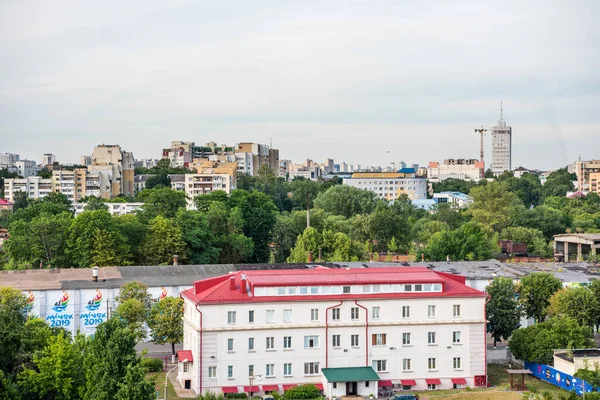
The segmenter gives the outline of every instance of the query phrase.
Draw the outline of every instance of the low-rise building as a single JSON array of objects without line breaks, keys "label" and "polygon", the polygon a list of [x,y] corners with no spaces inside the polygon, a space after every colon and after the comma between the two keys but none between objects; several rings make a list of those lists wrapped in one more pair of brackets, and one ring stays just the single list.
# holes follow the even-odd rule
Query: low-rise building
[{"label": "low-rise building", "polygon": [[[133,214],[142,209],[144,203],[138,202],[134,202],[112,203],[106,202],[108,203],[104,203],[108,208],[108,212],[113,215],[120,215]],[[85,207],[88,203],[73,203],[72,206],[74,213],[76,217],[85,211]]]},{"label": "low-rise building", "polygon": [[457,209],[461,209],[469,207],[473,202],[473,198],[461,192],[457,192],[443,191],[445,192],[434,193],[433,200],[438,204],[450,204],[453,208]]},{"label": "low-rise building", "polygon": [[430,161],[427,170],[427,179],[433,182],[439,182],[448,179],[456,179],[477,181],[484,178],[485,171],[484,162],[474,159],[447,159],[441,163]]},{"label": "low-rise building", "polygon": [[[445,389],[486,385],[486,346],[485,293],[466,286],[464,277],[438,272],[425,268],[392,268],[334,269],[319,267],[314,269],[241,271],[194,282],[193,288],[182,292],[184,303],[184,337],[183,346],[188,362],[180,365],[178,379],[184,387],[190,387],[198,394],[210,391],[217,393],[282,391],[297,384],[314,383],[324,390],[326,397],[336,396],[378,394],[377,381],[381,379],[406,390]],[[263,376],[262,386],[249,388],[249,376]],[[328,373],[331,369],[339,369],[336,380]],[[367,368],[357,376],[357,367]]]},{"label": "low-rise building", "polygon": [[568,233],[566,234],[562,234],[554,235],[554,256],[556,260],[567,262],[574,259],[578,261],[582,261],[590,256],[594,256],[600,253],[600,233],[596,234],[590,233]]},{"label": "low-rise building", "polygon": [[2,198],[0,198],[0,211],[5,211],[12,212],[14,207],[14,203]]},{"label": "low-rise building", "polygon": [[374,192],[378,197],[393,201],[405,193],[410,200],[427,199],[427,179],[416,176],[414,168],[404,168],[396,172],[365,172],[353,173],[351,177],[343,179],[343,184],[355,187],[361,189],[365,189]]}]

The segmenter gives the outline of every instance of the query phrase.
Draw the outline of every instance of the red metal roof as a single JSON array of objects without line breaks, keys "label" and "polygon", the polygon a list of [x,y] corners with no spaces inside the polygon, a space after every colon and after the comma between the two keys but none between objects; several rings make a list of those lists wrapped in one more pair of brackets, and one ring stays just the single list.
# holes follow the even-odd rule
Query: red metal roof
[{"label": "red metal roof", "polygon": [[[451,275],[430,270],[424,267],[331,269],[322,267],[317,269],[279,270],[262,270],[240,271],[227,275],[194,282],[194,288],[181,293],[187,298],[196,303],[230,303],[298,301],[313,301],[355,299],[421,298],[446,297],[485,297],[486,294],[465,285],[465,278],[457,275]],[[312,286],[335,285],[354,285],[392,283],[437,283],[442,284],[442,292],[365,293],[361,294],[296,295],[290,296],[262,296],[254,297],[242,290],[242,278],[245,278],[247,287],[251,293],[254,287],[277,286]]]},{"label": "red metal roof", "polygon": [[378,386],[383,387],[393,386],[393,384],[391,380],[381,380],[378,382]]},{"label": "red metal roof", "polygon": [[193,362],[193,358],[192,351],[190,350],[180,350],[177,352],[177,356],[180,363],[181,362],[186,359],[189,361],[187,362]]},{"label": "red metal roof", "polygon": [[441,383],[440,379],[425,379],[427,384],[430,385],[428,384],[433,384],[437,385],[441,384]]},{"label": "red metal roof", "polygon": [[0,198],[0,205],[12,205],[15,203],[10,202],[7,200]]},{"label": "red metal roof", "polygon": [[467,383],[465,378],[451,378],[452,383],[455,384],[465,384]]},{"label": "red metal roof", "polygon": [[405,386],[416,386],[416,380],[410,380],[408,379],[404,380],[405,379],[401,380],[401,384]]},{"label": "red metal roof", "polygon": [[221,388],[223,393],[238,393],[238,387],[236,386],[232,386],[234,387],[223,387]]},{"label": "red metal roof", "polygon": [[262,388],[264,392],[274,391],[278,391],[279,389],[278,385],[262,385]]}]

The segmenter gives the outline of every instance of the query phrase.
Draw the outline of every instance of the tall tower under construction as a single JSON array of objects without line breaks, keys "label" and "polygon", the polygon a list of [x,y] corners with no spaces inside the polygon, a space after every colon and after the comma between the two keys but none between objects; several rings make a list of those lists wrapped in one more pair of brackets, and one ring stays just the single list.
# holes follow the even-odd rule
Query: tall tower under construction
[{"label": "tall tower under construction", "polygon": [[492,164],[491,168],[495,177],[501,174],[505,171],[511,171],[512,159],[512,127],[506,125],[506,123],[503,118],[503,110],[501,105],[500,119],[497,126],[493,127],[492,132]]}]

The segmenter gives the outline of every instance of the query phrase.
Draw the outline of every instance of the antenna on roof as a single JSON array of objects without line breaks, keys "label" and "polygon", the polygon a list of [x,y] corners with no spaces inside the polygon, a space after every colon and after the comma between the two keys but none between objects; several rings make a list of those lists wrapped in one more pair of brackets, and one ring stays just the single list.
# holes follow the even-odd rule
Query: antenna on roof
[{"label": "antenna on roof", "polygon": [[503,119],[503,103],[501,100],[501,111],[500,120],[502,123]]}]

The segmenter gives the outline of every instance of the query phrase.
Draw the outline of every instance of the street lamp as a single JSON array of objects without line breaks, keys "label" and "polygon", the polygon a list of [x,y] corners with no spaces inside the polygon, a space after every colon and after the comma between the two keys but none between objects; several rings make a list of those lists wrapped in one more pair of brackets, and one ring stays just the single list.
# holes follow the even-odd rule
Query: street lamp
[{"label": "street lamp", "polygon": [[262,379],[262,375],[258,374],[260,375],[250,375],[249,377],[250,393],[250,397],[252,397],[253,389],[252,391],[253,387],[254,379],[258,379],[258,381],[261,381]]},{"label": "street lamp", "polygon": [[188,360],[187,358],[182,361],[178,362],[176,366],[169,370],[167,372],[165,376],[164,396],[164,400],[167,400],[167,396],[168,378],[168,374],[177,368],[178,368],[179,364],[188,362]]}]

